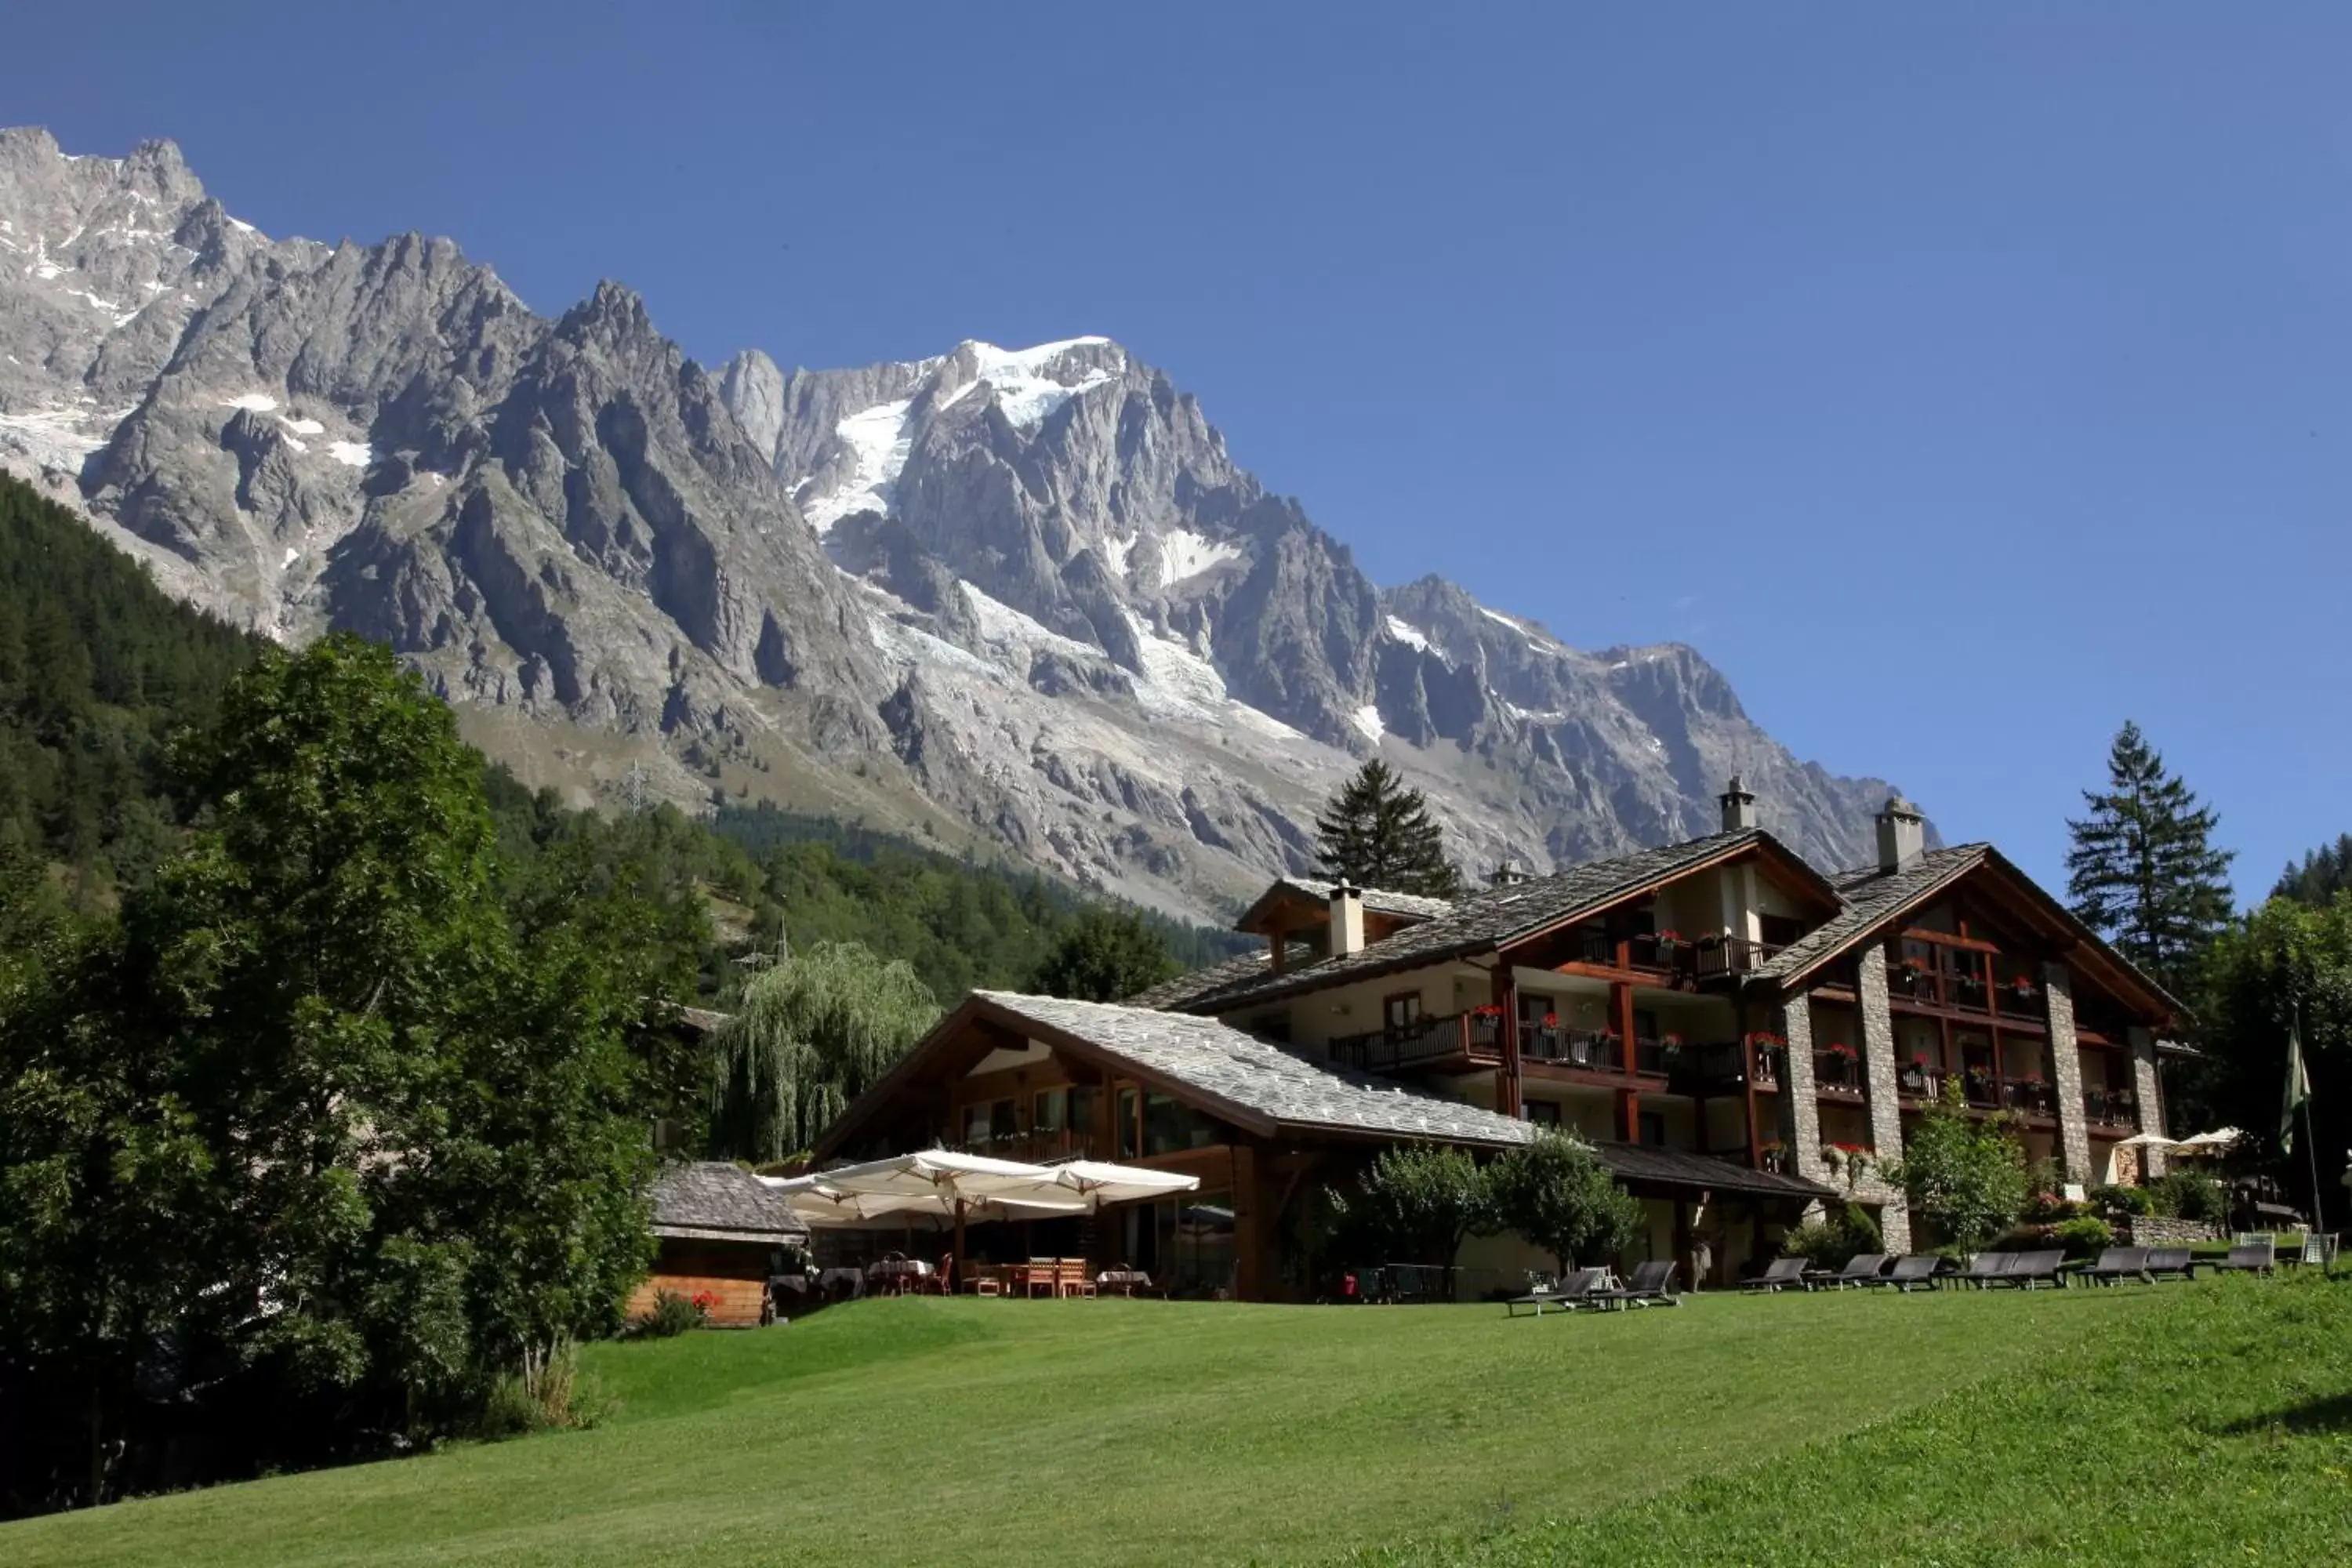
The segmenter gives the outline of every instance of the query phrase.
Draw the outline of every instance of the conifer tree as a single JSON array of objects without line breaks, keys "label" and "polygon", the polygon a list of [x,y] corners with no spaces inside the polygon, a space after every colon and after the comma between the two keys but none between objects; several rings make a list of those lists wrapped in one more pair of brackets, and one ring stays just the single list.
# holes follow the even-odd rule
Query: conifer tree
[{"label": "conifer tree", "polygon": [[2231,900],[2227,870],[2232,855],[2210,843],[2218,820],[2146,741],[2136,723],[2126,722],[2112,742],[2107,790],[2084,792],[2090,812],[2084,820],[2070,820],[2069,890],[2074,912],[2158,981],[2179,993],[2187,980],[2194,961],[2229,919]]},{"label": "conifer tree", "polygon": [[1409,787],[1381,759],[1372,758],[1334,796],[1317,819],[1318,868],[1325,877],[1348,879],[1358,886],[1441,898],[1457,898],[1463,889],[1458,870],[1444,854],[1442,833],[1420,791]]},{"label": "conifer tree", "polygon": [[2312,908],[2325,909],[2338,894],[2352,889],[2352,834],[2341,835],[2333,844],[2305,854],[2299,865],[2291,861],[2272,891],[2272,898],[2285,898]]}]

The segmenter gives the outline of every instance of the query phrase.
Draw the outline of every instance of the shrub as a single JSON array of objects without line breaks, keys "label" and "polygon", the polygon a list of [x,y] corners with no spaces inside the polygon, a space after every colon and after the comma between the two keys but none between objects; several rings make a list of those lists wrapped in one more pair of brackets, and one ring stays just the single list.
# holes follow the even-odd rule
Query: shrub
[{"label": "shrub", "polygon": [[673,1337],[705,1325],[708,1312],[706,1299],[700,1295],[691,1299],[671,1291],[657,1292],[654,1310],[635,1326],[635,1332],[637,1337],[652,1339]]},{"label": "shrub", "polygon": [[494,1440],[552,1429],[589,1429],[600,1424],[610,1414],[615,1403],[599,1384],[579,1367],[576,1347],[567,1340],[544,1352],[525,1352],[520,1373],[502,1373],[492,1381],[476,1424],[477,1436]]},{"label": "shrub", "polygon": [[2100,1250],[2115,1244],[2114,1229],[2104,1220],[2094,1217],[2078,1217],[2062,1221],[2050,1227],[2051,1244],[2063,1246],[2069,1259],[2095,1258]]},{"label": "shrub", "polygon": [[1840,1269],[1855,1255],[1881,1250],[1884,1245],[1877,1226],[1865,1211],[1850,1204],[1841,1213],[1807,1222],[1786,1235],[1781,1242],[1780,1256],[1810,1258],[1818,1268]]},{"label": "shrub", "polygon": [[2172,1171],[2150,1184],[2147,1191],[2158,1215],[2207,1223],[2221,1223],[2226,1219],[2227,1203],[2223,1188],[2214,1177],[2198,1169]]},{"label": "shrub", "polygon": [[2147,1216],[2157,1212],[2153,1196],[2149,1190],[2139,1186],[2100,1184],[2091,1188],[2088,1194],[2094,1205],[2108,1215]]}]

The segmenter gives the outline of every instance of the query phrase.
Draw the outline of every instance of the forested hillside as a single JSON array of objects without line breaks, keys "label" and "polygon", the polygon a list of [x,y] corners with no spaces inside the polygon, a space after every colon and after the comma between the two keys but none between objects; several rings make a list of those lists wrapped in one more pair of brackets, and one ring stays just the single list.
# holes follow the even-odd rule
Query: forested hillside
[{"label": "forested hillside", "polygon": [[160,784],[163,745],[172,729],[208,720],[229,677],[257,656],[262,641],[172,599],[156,588],[135,563],[72,515],[12,478],[0,474],[0,848],[62,867],[77,899],[102,902],[115,882],[152,864],[174,815]]},{"label": "forested hillside", "polygon": [[[163,784],[163,752],[173,731],[208,721],[229,678],[268,645],[163,595],[135,563],[26,485],[0,475],[0,855],[27,868],[46,862],[71,900],[90,912],[106,907],[118,887],[142,879],[182,824]],[[700,995],[723,1005],[741,978],[745,953],[825,941],[855,941],[887,957],[906,959],[945,1005],[973,985],[1019,986],[1087,902],[1074,889],[1033,872],[976,864],[854,826],[761,808],[726,807],[712,824],[667,806],[614,815],[571,808],[551,793],[531,794],[494,763],[486,777],[509,892],[527,897],[551,850],[588,857],[608,878],[633,869],[637,888],[670,910],[669,940],[694,949],[677,956],[700,969]],[[1232,935],[1150,918],[1177,961],[1190,967],[1234,951]],[[711,915],[707,937],[688,911],[699,902]]]}]

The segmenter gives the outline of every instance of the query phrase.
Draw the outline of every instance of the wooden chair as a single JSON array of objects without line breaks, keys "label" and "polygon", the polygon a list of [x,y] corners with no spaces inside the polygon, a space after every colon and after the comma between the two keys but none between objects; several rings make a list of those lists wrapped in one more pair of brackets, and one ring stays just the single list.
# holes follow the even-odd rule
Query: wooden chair
[{"label": "wooden chair", "polygon": [[1059,1294],[1058,1259],[1032,1257],[1023,1269],[1022,1278],[1024,1298],[1034,1299],[1039,1288],[1044,1287],[1049,1296]]},{"label": "wooden chair", "polygon": [[1098,1292],[1084,1258],[1063,1258],[1058,1260],[1056,1269],[1056,1295],[1063,1297],[1095,1297]]},{"label": "wooden chair", "polygon": [[976,1296],[1001,1297],[1003,1293],[1003,1280],[994,1266],[981,1264],[968,1265],[961,1287]]}]

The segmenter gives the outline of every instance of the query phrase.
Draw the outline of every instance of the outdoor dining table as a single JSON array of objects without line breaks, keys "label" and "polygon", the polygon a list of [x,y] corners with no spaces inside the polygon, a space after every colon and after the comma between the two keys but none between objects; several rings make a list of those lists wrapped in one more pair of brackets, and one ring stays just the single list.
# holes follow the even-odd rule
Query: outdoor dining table
[{"label": "outdoor dining table", "polygon": [[900,1293],[930,1277],[933,1271],[932,1266],[924,1260],[902,1258],[881,1258],[869,1265],[866,1270],[866,1279],[876,1287]]},{"label": "outdoor dining table", "polygon": [[1097,1278],[1097,1289],[1103,1292],[1131,1296],[1139,1291],[1150,1291],[1153,1287],[1150,1273],[1138,1269],[1113,1268],[1101,1271]]},{"label": "outdoor dining table", "polygon": [[836,1286],[845,1287],[846,1295],[854,1299],[864,1295],[866,1280],[865,1272],[854,1267],[838,1266],[823,1268],[818,1277],[818,1289],[821,1295],[829,1298],[833,1296]]}]

